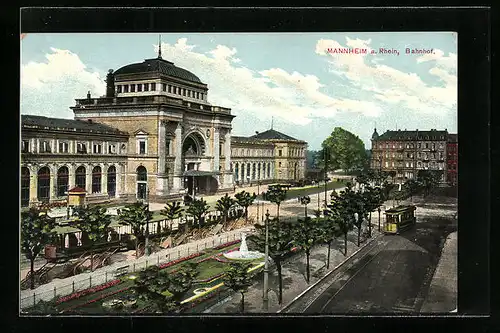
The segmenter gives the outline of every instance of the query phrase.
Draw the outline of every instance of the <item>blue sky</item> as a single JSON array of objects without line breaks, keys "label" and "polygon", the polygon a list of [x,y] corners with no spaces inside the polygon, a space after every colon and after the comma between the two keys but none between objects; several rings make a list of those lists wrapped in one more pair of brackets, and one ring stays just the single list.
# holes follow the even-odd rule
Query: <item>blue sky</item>
[{"label": "blue sky", "polygon": [[[269,128],[274,117],[274,129],[308,142],[309,149],[316,150],[337,125],[359,135],[368,150],[375,124],[379,133],[396,129],[446,129],[451,132],[457,131],[457,53],[456,36],[453,32],[403,33],[332,33],[196,34],[162,33],[162,57],[196,74],[209,88],[208,99],[211,104],[231,108],[236,117],[233,121],[233,135],[250,135]],[[74,118],[70,108],[76,98],[84,98],[89,89],[95,97],[105,93],[104,79],[108,70],[157,56],[158,34],[28,34],[21,39],[21,113],[64,118]],[[348,54],[328,53],[327,48],[367,48],[368,54]],[[433,50],[426,54],[405,54],[405,48]],[[379,54],[380,48],[399,50],[399,54]]]}]

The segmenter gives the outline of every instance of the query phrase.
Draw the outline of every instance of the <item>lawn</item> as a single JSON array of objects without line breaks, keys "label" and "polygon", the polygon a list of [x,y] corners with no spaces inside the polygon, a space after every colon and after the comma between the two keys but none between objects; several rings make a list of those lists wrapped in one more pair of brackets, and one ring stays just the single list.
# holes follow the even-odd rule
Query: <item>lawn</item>
[{"label": "lawn", "polygon": [[198,269],[200,273],[197,275],[196,279],[199,280],[205,280],[224,272],[228,264],[220,262],[214,259],[209,259],[198,264]]},{"label": "lawn", "polygon": [[[105,295],[134,285],[133,280],[128,279],[128,276],[135,274],[130,274],[122,278],[122,282],[108,288],[71,300],[62,303],[56,306],[58,311],[67,310],[76,306],[75,311],[82,312],[90,314],[95,313],[111,312],[120,313],[128,312],[129,310],[123,310],[111,311],[103,308],[102,303],[107,300],[122,297],[131,292],[130,290],[123,291],[100,300],[89,304],[85,303]],[[223,272],[227,264],[219,262],[214,259],[209,259],[198,264],[198,269],[200,273],[196,278],[198,280],[204,280]],[[233,244],[224,248],[216,250],[212,249],[204,251],[202,255],[171,266],[160,271],[166,273],[179,270],[189,262],[198,262],[203,259],[214,255],[223,252],[233,249],[239,244]],[[186,298],[192,297],[192,290],[203,287],[210,288],[221,281],[213,281],[209,283],[196,283],[190,291],[186,294]],[[139,309],[147,305],[138,299],[137,305]]]}]

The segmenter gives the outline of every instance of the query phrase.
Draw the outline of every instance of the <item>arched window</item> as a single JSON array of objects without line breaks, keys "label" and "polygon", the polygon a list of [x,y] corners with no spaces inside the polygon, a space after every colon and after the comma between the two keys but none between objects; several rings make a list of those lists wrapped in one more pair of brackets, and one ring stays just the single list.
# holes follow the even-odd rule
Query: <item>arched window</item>
[{"label": "arched window", "polygon": [[28,168],[26,167],[22,167],[21,170],[21,207],[25,207],[29,205],[30,189],[30,172]]},{"label": "arched window", "polygon": [[69,176],[69,171],[67,167],[63,166],[64,167],[59,168],[57,174],[57,196],[60,197],[65,195],[68,190]]},{"label": "arched window", "polygon": [[112,197],[114,197],[116,194],[116,170],[115,166],[111,166],[108,168],[107,175],[107,187],[108,195]]},{"label": "arched window", "polygon": [[39,201],[44,202],[48,202],[50,197],[50,171],[48,167],[42,167],[38,172],[38,176],[37,197]]},{"label": "arched window", "polygon": [[139,166],[136,171],[137,177],[137,198],[140,199],[146,199],[147,191],[147,171],[145,167],[143,166]]},{"label": "arched window", "polygon": [[84,166],[81,166],[77,168],[75,172],[75,185],[83,189],[86,189],[86,170]]},{"label": "arched window", "polygon": [[102,171],[100,166],[95,166],[92,171],[92,193],[100,193],[101,191],[101,185],[102,175]]}]

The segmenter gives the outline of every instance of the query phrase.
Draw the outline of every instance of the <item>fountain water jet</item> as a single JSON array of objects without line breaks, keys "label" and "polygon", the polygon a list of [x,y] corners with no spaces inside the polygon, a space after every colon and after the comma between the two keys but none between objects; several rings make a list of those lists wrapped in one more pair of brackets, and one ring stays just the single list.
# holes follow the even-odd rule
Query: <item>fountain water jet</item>
[{"label": "fountain water jet", "polygon": [[246,237],[245,233],[242,233],[242,238],[240,248],[238,251],[235,251],[223,254],[227,259],[234,260],[252,260],[259,259],[264,257],[264,254],[257,251],[248,251],[248,248],[246,242]]}]

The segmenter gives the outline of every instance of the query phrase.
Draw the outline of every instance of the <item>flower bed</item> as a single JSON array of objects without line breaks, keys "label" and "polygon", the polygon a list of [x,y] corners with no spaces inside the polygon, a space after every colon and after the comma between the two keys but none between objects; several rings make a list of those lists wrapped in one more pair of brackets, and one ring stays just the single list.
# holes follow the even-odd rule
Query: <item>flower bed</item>
[{"label": "flower bed", "polygon": [[84,303],[75,305],[75,306],[68,308],[62,311],[62,313],[74,310],[76,308],[88,305],[96,302],[108,297],[127,290],[131,288],[130,287],[126,287],[106,294],[104,294],[94,299],[92,299]]},{"label": "flower bed", "polygon": [[167,263],[162,264],[158,266],[160,270],[161,269],[164,269],[168,267],[172,266],[181,262],[186,261],[200,256],[204,253],[198,252],[185,257],[174,260]]},{"label": "flower bed", "polygon": [[60,304],[71,300],[77,299],[86,295],[106,289],[115,285],[121,282],[120,278],[114,280],[101,285],[83,290],[60,298],[56,301],[56,304]]},{"label": "flower bed", "polygon": [[224,248],[229,246],[235,244],[239,243],[241,240],[236,240],[222,244],[219,245],[213,248],[214,249],[216,250]]}]

